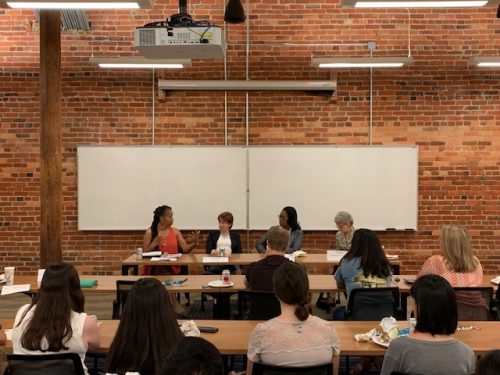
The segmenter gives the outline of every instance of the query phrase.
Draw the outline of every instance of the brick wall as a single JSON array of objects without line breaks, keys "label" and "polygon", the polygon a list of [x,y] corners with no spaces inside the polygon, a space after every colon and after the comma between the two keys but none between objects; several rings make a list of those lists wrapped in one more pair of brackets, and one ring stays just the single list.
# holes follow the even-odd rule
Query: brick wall
[{"label": "brick wall", "polygon": [[[417,144],[420,148],[419,185],[419,232],[379,233],[388,251],[401,253],[404,272],[416,272],[427,255],[439,251],[438,234],[442,224],[457,223],[465,226],[472,235],[474,248],[488,273],[500,273],[498,245],[500,241],[500,70],[478,70],[466,65],[471,56],[495,56],[500,50],[500,20],[495,18],[496,8],[490,6],[482,9],[410,11],[412,65],[404,69],[373,71],[373,143],[378,144]],[[272,144],[343,145],[368,143],[369,104],[369,72],[360,70],[325,71],[309,67],[310,57],[367,55],[366,46],[345,45],[377,41],[375,56],[405,56],[408,52],[409,14],[404,10],[357,10],[340,8],[339,1],[325,0],[270,1],[253,1],[249,18],[251,46],[249,73],[251,79],[337,79],[338,91],[333,98],[298,92],[252,92],[249,96],[249,140],[252,145]],[[88,63],[89,57],[110,57],[138,55],[133,46],[133,29],[148,22],[162,20],[176,12],[178,3],[157,0],[153,10],[129,11],[86,12],[93,29],[85,34],[66,30],[62,34],[63,104],[63,130],[64,258],[75,263],[82,272],[119,273],[120,263],[142,240],[142,232],[78,232],[77,225],[76,147],[80,145],[111,144],[147,145],[152,143],[152,72],[99,70]],[[39,52],[36,19],[32,11],[0,10],[0,264],[14,264],[23,273],[33,272],[38,266],[39,238]],[[224,145],[224,94],[220,92],[178,92],[169,92],[163,99],[155,96],[156,144]],[[228,79],[245,79],[245,25],[228,25]],[[245,93],[228,93],[228,143],[234,145],[245,144]],[[220,79],[224,78],[222,61],[193,61],[193,67],[179,72],[158,71],[155,78],[188,79]],[[222,23],[222,0],[192,0],[187,4],[194,19]],[[335,241],[332,232],[306,232],[304,249],[327,249]],[[316,47],[276,45],[280,43],[335,43],[344,45]],[[252,244],[262,232],[251,233]]]}]

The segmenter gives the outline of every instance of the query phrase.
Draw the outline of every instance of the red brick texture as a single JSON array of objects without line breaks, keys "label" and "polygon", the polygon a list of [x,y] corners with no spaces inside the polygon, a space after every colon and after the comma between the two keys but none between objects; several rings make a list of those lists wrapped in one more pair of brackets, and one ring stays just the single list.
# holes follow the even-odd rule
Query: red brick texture
[{"label": "red brick texture", "polygon": [[[373,144],[420,145],[418,232],[379,233],[388,252],[401,253],[404,272],[416,272],[426,257],[439,250],[439,229],[443,224],[456,223],[466,226],[472,236],[473,246],[487,273],[500,273],[500,70],[479,70],[467,65],[470,56],[498,56],[500,49],[500,20],[495,18],[496,6],[478,9],[410,10],[412,65],[403,69],[373,71]],[[152,72],[100,70],[87,62],[90,57],[112,57],[138,55],[133,42],[133,29],[148,22],[163,20],[177,11],[178,1],[156,0],[155,9],[134,11],[86,11],[93,29],[89,32],[62,31],[63,104],[63,175],[64,223],[63,244],[64,258],[76,264],[80,271],[106,274],[119,273],[121,259],[129,255],[142,241],[142,232],[78,232],[77,227],[77,192],[76,147],[80,145],[152,145],[152,100],[155,100],[155,144],[224,145],[224,92],[168,92],[165,97],[152,96]],[[346,45],[374,41],[378,44],[373,56],[407,56],[409,15],[405,10],[357,10],[340,8],[340,0],[298,0],[294,1],[252,0],[249,17],[250,39],[249,79],[337,79],[338,90],[334,98],[299,92],[250,92],[249,97],[249,144],[347,145],[368,143],[369,127],[370,72],[363,70],[327,71],[309,67],[310,56],[368,56],[366,45]],[[34,11],[0,10],[0,265],[16,265],[21,273],[30,273],[39,267],[39,38]],[[245,51],[246,25],[228,25],[227,75],[229,79],[245,79]],[[228,143],[235,146],[245,144],[245,93],[231,91],[228,95]],[[196,60],[192,67],[178,72],[158,71],[155,78],[196,79],[224,79],[223,61]],[[195,20],[207,19],[222,25],[223,0],[190,0],[187,7]],[[329,249],[334,241],[333,211],[331,232],[320,232],[306,232],[304,249]],[[282,43],[331,43],[337,46],[286,46]],[[251,233],[252,244],[262,232]]]}]

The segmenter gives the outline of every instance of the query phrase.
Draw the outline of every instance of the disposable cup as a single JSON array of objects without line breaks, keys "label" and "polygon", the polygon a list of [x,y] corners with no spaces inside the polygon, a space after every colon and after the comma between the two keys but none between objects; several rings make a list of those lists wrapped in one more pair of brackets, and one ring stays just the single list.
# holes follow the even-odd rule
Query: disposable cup
[{"label": "disposable cup", "polygon": [[4,267],[5,279],[5,284],[8,285],[13,285],[14,283],[14,279],[15,267]]}]

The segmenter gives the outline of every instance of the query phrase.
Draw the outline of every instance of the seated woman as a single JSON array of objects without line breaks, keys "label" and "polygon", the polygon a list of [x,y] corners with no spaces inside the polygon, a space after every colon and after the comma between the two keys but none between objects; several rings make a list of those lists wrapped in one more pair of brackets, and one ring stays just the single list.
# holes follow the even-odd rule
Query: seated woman
[{"label": "seated woman", "polygon": [[0,323],[0,374],[3,374],[6,365],[5,352],[3,347],[7,344],[6,343],[7,339],[5,331]]},{"label": "seated woman", "polygon": [[22,306],[17,312],[12,333],[13,354],[51,354],[68,352],[76,353],[80,356],[83,363],[87,350],[95,350],[99,348],[100,342],[100,335],[96,320],[84,313],[84,297],[80,287],[80,282],[78,274],[74,266],[68,263],[63,262],[50,265],[46,268],[38,293],[31,304]]},{"label": "seated woman", "polygon": [[336,226],[338,230],[336,234],[336,244],[335,246],[337,250],[349,251],[351,247],[352,240],[355,230],[353,223],[353,219],[350,213],[345,211],[341,211],[336,214],[334,219]]},{"label": "seated woman", "polygon": [[168,293],[160,281],[153,278],[142,278],[137,281],[130,290],[121,318],[118,328],[107,355],[109,373],[123,374],[128,371],[142,374],[159,375],[162,361],[170,355],[176,346],[182,340],[183,335],[178,325]]},{"label": "seated woman", "polygon": [[222,357],[217,348],[211,343],[200,337],[184,337],[170,356],[162,365],[161,375],[224,375],[224,365]]},{"label": "seated woman", "polygon": [[[206,254],[209,254],[217,256],[221,255],[220,253],[220,249],[230,249],[231,253],[242,253],[242,247],[239,234],[232,231],[231,230],[234,220],[233,215],[229,212],[222,212],[218,217],[219,231],[212,231],[208,233],[206,245]],[[224,268],[228,269],[233,273],[241,273],[239,269],[234,266],[227,267],[219,266],[209,266],[205,273],[210,274],[221,274]]]},{"label": "seated woman", "polygon": [[476,369],[475,375],[496,375],[500,374],[500,350],[492,350],[478,360],[477,364]]},{"label": "seated woman", "polygon": [[[346,292],[348,301],[352,289],[366,287],[386,287],[391,286],[391,271],[390,264],[380,243],[378,236],[372,231],[368,229],[359,229],[354,232],[350,249],[342,259],[334,275],[336,281],[339,288],[344,288]],[[356,313],[359,320],[373,320],[373,306],[370,306],[374,301],[368,297],[361,296],[356,299],[358,307]],[[340,308],[335,311],[335,317],[338,321],[344,319],[344,313],[345,309]],[[378,296],[376,302],[380,302],[386,298],[392,300],[392,296],[386,293]]]},{"label": "seated woman", "polygon": [[457,302],[453,288],[445,279],[437,275],[424,275],[417,279],[410,292],[414,302],[414,311],[417,322],[414,333],[410,336],[396,338],[390,344],[384,358],[381,375],[390,375],[393,371],[408,374],[415,374],[438,375],[442,374],[465,375],[473,374],[475,367],[475,354],[467,345],[451,336],[456,331],[457,325]]},{"label": "seated woman", "polygon": [[302,266],[291,262],[286,262],[277,268],[273,277],[274,292],[280,303],[281,314],[277,317],[263,323],[257,324],[251,336],[247,354],[248,360],[247,375],[251,375],[253,363],[258,362],[279,366],[302,367],[318,365],[333,362],[335,374],[338,373],[339,338],[333,324],[317,317],[309,314],[309,283],[306,271]]},{"label": "seated woman", "polygon": [[[472,287],[482,285],[483,273],[482,267],[478,259],[474,256],[467,231],[459,226],[452,225],[442,227],[441,231],[440,240],[442,251],[442,255],[434,255],[427,259],[418,275],[435,274],[442,276],[450,283],[452,287]],[[488,305],[482,297],[480,292],[457,292],[458,312],[458,320],[488,320]]]},{"label": "seated woman", "polygon": [[[165,254],[174,254],[178,253],[180,248],[183,253],[188,253],[194,249],[197,245],[199,232],[192,232],[188,239],[191,242],[188,244],[178,229],[172,226],[174,221],[172,208],[168,206],[164,205],[157,207],[154,211],[153,221],[150,228],[147,229],[143,238],[143,250],[146,252],[158,250]],[[181,273],[181,266],[155,266],[153,270],[145,269],[144,273],[147,274],[151,273],[156,274],[177,274]]]},{"label": "seated woman", "polygon": [[[289,245],[286,251],[287,254],[291,254],[295,251],[300,250],[302,245],[303,239],[303,232],[299,224],[298,219],[297,210],[293,207],[288,206],[283,208],[283,209],[279,215],[279,226],[288,231],[290,236]],[[266,250],[268,230],[261,238],[256,244],[256,248],[259,253],[265,253]]]}]

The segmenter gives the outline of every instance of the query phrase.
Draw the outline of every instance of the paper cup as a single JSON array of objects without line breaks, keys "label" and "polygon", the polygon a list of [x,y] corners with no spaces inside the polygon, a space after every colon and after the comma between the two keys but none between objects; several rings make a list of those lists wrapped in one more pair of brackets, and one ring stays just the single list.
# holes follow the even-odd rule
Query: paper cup
[{"label": "paper cup", "polygon": [[15,267],[4,267],[5,279],[5,284],[8,285],[13,285],[14,283],[14,277]]}]

